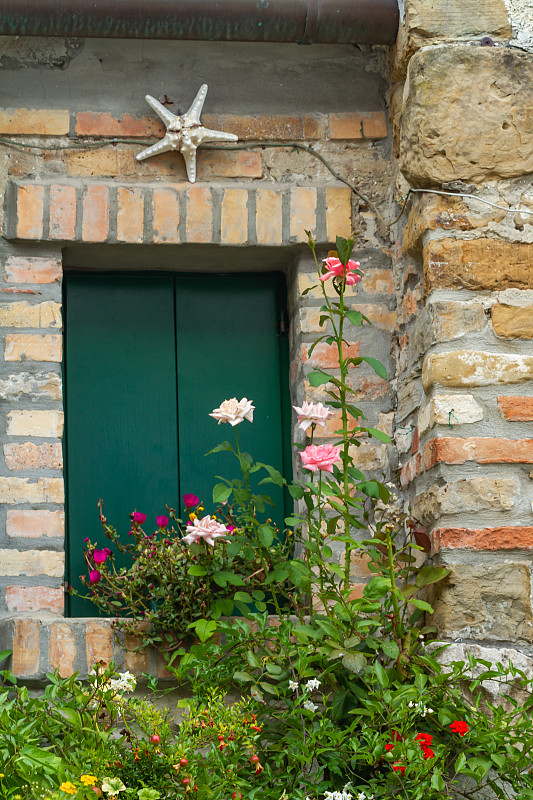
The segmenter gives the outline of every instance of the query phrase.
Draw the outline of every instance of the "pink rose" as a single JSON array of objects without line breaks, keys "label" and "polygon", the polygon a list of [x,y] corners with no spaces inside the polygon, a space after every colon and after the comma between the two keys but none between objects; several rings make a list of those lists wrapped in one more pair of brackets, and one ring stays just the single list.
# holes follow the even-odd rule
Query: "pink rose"
[{"label": "pink rose", "polygon": [[223,537],[228,533],[226,526],[220,523],[213,517],[207,515],[200,520],[196,518],[192,523],[187,525],[186,530],[187,535],[182,540],[189,545],[200,540],[204,540],[209,545],[214,546],[215,539]]},{"label": "pink rose", "polygon": [[94,563],[98,565],[103,563],[107,560],[108,555],[107,551],[103,549],[95,549],[93,553],[93,557]]},{"label": "pink rose", "polygon": [[101,576],[99,571],[97,570],[91,570],[89,574],[89,580],[91,584],[95,584],[99,582]]},{"label": "pink rose", "polygon": [[200,501],[198,497],[193,494],[183,494],[183,501],[185,508],[195,507],[195,506],[199,505]]},{"label": "pink rose", "polygon": [[147,515],[140,512],[134,511],[132,515],[132,519],[134,523],[144,524],[147,518]]},{"label": "pink rose", "polygon": [[331,444],[317,446],[313,445],[307,446],[304,451],[300,452],[303,467],[312,471],[320,470],[333,473],[333,463],[340,461],[340,447],[336,447]]},{"label": "pink rose", "polygon": [[331,277],[337,277],[342,278],[346,271],[346,285],[353,285],[358,283],[362,277],[355,272],[360,266],[360,263],[352,260],[348,261],[345,268],[339,259],[335,257],[329,257],[322,260],[328,270],[325,274],[321,275],[319,279],[324,282]]},{"label": "pink rose", "polygon": [[169,520],[166,516],[162,515],[161,516],[157,516],[156,521],[158,527],[164,528],[168,525],[169,521]]},{"label": "pink rose", "polygon": [[333,410],[321,403],[312,404],[304,401],[301,408],[293,406],[298,416],[299,427],[305,432],[312,425],[319,425],[326,429],[326,421],[331,418],[334,414]]}]

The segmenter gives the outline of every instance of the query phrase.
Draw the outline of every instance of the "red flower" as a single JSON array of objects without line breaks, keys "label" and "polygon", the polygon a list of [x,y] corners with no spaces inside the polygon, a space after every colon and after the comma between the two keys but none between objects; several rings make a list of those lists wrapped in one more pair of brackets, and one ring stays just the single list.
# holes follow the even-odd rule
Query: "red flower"
[{"label": "red flower", "polygon": [[386,744],[385,745],[385,751],[388,752],[394,749],[394,744],[392,743],[388,743]]},{"label": "red flower", "polygon": [[431,744],[433,737],[433,736],[426,733],[420,733],[415,737],[415,741],[417,741],[421,742],[421,747],[427,746]]},{"label": "red flower", "polygon": [[429,747],[425,746],[422,747],[423,755],[424,759],[430,759],[434,758],[435,755],[433,750]]},{"label": "red flower", "polygon": [[403,776],[405,775],[406,767],[401,764],[400,762],[397,762],[392,765],[392,770],[401,772],[402,777]]},{"label": "red flower", "polygon": [[455,720],[452,724],[449,725],[450,730],[459,734],[463,737],[470,729],[466,722],[462,721]]}]

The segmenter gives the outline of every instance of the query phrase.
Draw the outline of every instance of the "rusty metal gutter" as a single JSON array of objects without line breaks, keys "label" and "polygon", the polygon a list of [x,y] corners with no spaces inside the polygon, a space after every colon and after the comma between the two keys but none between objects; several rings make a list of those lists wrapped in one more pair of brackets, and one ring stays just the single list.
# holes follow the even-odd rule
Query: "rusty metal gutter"
[{"label": "rusty metal gutter", "polygon": [[93,37],[192,40],[345,44],[392,44],[396,38],[399,16],[397,0],[0,0],[0,35],[67,37]]}]

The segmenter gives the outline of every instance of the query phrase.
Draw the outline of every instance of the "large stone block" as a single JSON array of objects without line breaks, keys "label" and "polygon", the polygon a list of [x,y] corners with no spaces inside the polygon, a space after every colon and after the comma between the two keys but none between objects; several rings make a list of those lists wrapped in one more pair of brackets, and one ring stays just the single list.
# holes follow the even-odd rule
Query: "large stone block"
[{"label": "large stone block", "polygon": [[406,98],[402,114],[402,130],[400,140],[400,167],[405,177],[412,186],[425,187],[455,180],[483,181],[496,178],[510,178],[533,173],[533,55],[515,50],[454,45],[416,52],[409,65]]},{"label": "large stone block", "polygon": [[513,479],[480,478],[464,479],[446,484],[441,487],[435,486],[415,498],[414,509],[415,517],[429,523],[439,518],[443,515],[450,515],[488,510],[497,511],[508,511],[514,504],[519,484]]},{"label": "large stone block", "polygon": [[533,379],[533,356],[503,354],[478,351],[463,350],[443,353],[434,353],[427,355],[423,365],[422,380],[424,389],[427,393],[433,385],[438,384],[450,387],[488,386],[498,384],[524,383]]}]

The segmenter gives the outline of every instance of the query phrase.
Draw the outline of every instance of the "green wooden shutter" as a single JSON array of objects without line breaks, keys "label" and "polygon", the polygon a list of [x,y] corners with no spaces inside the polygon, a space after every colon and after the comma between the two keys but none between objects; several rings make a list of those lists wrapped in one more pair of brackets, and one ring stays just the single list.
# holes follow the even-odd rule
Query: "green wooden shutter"
[{"label": "green wooden shutter", "polygon": [[[155,527],[155,516],[165,512],[165,504],[181,509],[181,495],[188,491],[202,497],[209,512],[214,474],[236,477],[239,471],[227,453],[204,456],[221,439],[234,440],[234,430],[228,425],[219,425],[207,414],[226,398],[247,396],[257,406],[253,426],[246,422],[238,427],[242,449],[283,471],[287,468],[289,406],[286,337],[279,335],[279,317],[284,305],[284,285],[282,275],[192,275],[70,274],[65,278],[65,368],[67,532],[68,581],[80,587],[78,576],[87,572],[82,556],[85,536],[105,547],[96,509],[98,498],[104,499],[106,515],[126,540],[129,529],[129,514],[134,508],[148,515],[146,531]],[[270,515],[282,526],[284,512],[282,491],[268,484],[263,490],[275,500],[278,510]],[[93,605],[71,597],[71,615],[94,615]]]}]

